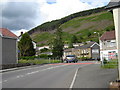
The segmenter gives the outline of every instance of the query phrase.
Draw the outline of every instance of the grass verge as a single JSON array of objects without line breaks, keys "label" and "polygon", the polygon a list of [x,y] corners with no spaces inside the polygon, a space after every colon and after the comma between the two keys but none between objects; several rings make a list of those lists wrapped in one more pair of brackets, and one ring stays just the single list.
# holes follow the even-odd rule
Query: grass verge
[{"label": "grass verge", "polygon": [[110,69],[117,68],[118,66],[118,60],[117,59],[111,60],[100,66],[103,68]]}]

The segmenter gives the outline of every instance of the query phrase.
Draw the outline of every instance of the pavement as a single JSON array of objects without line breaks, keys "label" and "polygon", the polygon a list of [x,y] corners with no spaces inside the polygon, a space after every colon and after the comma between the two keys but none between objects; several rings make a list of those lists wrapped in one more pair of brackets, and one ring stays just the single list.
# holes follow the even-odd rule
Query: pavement
[{"label": "pavement", "polygon": [[45,65],[46,64],[41,64],[43,65],[33,65],[20,67],[13,68],[0,70],[0,73],[11,71],[23,69],[34,67]]},{"label": "pavement", "polygon": [[113,81],[117,80],[118,74],[117,69],[104,69],[100,68],[100,65],[98,64],[93,64],[95,65],[90,65],[83,68],[79,68],[79,71],[78,69],[76,80],[74,84],[73,88],[109,88],[109,85],[111,81]]},{"label": "pavement", "polygon": [[3,88],[107,88],[109,85],[109,81],[113,81],[117,79],[117,70],[115,69],[102,69],[100,68],[100,64],[96,62],[80,62],[76,63],[68,63],[52,64],[42,65],[44,66],[27,67],[23,69],[16,69],[5,72],[2,73],[2,81],[0,81],[0,84],[1,82]]}]

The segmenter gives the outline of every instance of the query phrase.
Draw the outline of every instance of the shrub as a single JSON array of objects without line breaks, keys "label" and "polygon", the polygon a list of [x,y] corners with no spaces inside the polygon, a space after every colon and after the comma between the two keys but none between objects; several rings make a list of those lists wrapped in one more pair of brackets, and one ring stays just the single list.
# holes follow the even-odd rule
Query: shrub
[{"label": "shrub", "polygon": [[107,64],[107,61],[104,57],[103,64]]},{"label": "shrub", "polygon": [[87,57],[82,57],[80,58],[83,62],[83,60],[89,60],[91,58]]},{"label": "shrub", "polygon": [[52,58],[53,56],[52,55],[42,54],[38,56],[30,56],[20,57],[19,60],[33,60],[37,58],[37,59],[42,58],[46,58],[44,59],[48,58]]}]

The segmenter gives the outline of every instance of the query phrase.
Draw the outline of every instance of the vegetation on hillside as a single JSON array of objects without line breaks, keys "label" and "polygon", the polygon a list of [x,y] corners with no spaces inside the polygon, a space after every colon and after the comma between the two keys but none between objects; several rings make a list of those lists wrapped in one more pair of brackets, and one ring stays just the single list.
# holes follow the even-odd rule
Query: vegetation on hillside
[{"label": "vegetation on hillside", "polygon": [[52,22],[47,22],[40,25],[34,28],[27,33],[31,34],[39,31],[50,31],[56,29],[62,24],[74,18],[79,17],[91,15],[91,14],[96,13],[103,11],[105,11],[104,7],[99,7],[101,8],[97,8],[93,9],[80,12],[75,13],[60,19],[51,21]]},{"label": "vegetation on hillside", "polygon": [[[106,31],[114,30],[114,27],[113,16],[111,12],[108,12],[104,10],[104,7],[101,8],[95,9],[94,9],[81,12],[76,13],[66,17],[59,20],[55,20],[50,22],[45,23],[35,28],[30,31],[29,30],[29,34],[31,34],[32,39],[38,43],[38,46],[47,45],[49,45],[55,36],[54,31],[57,27],[60,27],[63,31],[63,41],[65,44],[69,44],[71,41],[72,36],[74,36],[74,34],[77,38],[77,42],[95,41],[97,42],[99,41],[98,38]],[[63,23],[60,23],[61,22]]]}]

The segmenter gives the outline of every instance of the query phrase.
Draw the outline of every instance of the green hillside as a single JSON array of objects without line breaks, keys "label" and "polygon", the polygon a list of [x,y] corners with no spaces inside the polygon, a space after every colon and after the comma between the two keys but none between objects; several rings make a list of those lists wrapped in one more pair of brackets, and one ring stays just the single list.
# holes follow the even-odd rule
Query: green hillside
[{"label": "green hillside", "polygon": [[[72,35],[76,35],[78,39],[78,42],[93,41],[99,42],[98,41],[98,37],[102,35],[105,31],[114,30],[113,16],[112,13],[106,11],[103,11],[99,12],[88,15],[76,17],[63,23],[64,24],[60,24],[59,27],[61,27],[63,31],[63,39],[65,43],[69,43],[72,36]],[[52,40],[54,37],[54,35],[55,29],[47,31],[37,31],[31,34],[32,39],[38,43],[38,46],[50,44]]]}]

